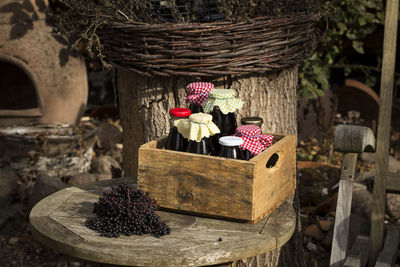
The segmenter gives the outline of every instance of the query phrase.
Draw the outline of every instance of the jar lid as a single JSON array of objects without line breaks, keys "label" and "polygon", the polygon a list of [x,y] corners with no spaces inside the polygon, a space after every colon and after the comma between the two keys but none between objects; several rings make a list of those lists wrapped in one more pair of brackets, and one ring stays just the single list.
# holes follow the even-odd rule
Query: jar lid
[{"label": "jar lid", "polygon": [[205,112],[207,113],[211,113],[214,107],[214,106],[218,106],[223,114],[233,113],[234,112],[238,109],[240,109],[243,105],[243,101],[240,100],[235,97],[235,91],[228,89],[214,89],[210,91],[209,96],[207,100],[203,106]]},{"label": "jar lid", "polygon": [[264,150],[268,147],[272,145],[273,140],[273,136],[271,135],[265,135],[261,134],[261,128],[255,125],[243,125],[236,128],[235,135],[241,138],[245,142],[239,147],[244,150],[246,149],[249,150],[252,154],[256,155]]},{"label": "jar lid", "polygon": [[199,94],[204,92],[208,92],[214,88],[214,84],[209,82],[192,82],[194,83],[190,83],[186,88],[186,92],[189,94]]},{"label": "jar lid", "polygon": [[186,108],[174,108],[169,111],[169,112],[171,116],[176,117],[188,117],[192,114],[191,113],[190,109]]},{"label": "jar lid", "polygon": [[233,90],[229,89],[214,89],[210,91],[209,96],[211,98],[220,99],[231,98],[235,97],[235,92]]},{"label": "jar lid", "polygon": [[250,116],[252,117],[243,117],[241,120],[241,124],[244,125],[255,125],[259,127],[261,127],[263,123],[263,119],[260,117],[254,116]]},{"label": "jar lid", "polygon": [[223,145],[224,146],[239,146],[243,144],[244,142],[242,138],[234,136],[226,136],[219,138],[219,144]]},{"label": "jar lid", "polygon": [[236,128],[236,133],[240,134],[240,135],[252,137],[257,136],[261,134],[261,128],[255,125],[250,124],[248,125],[242,125]]},{"label": "jar lid", "polygon": [[191,83],[186,87],[186,91],[187,95],[185,96],[185,100],[190,103],[192,104],[196,104],[200,106],[204,103],[203,102],[207,100],[209,93],[209,91],[213,89],[215,85],[209,82],[193,82],[195,83]]},{"label": "jar lid", "polygon": [[216,134],[220,133],[220,131],[216,125],[212,121],[212,115],[203,113],[197,113],[190,115],[189,119],[180,119],[174,122],[174,124],[177,128],[178,131],[184,138],[198,142],[202,141],[202,138],[212,136]]}]

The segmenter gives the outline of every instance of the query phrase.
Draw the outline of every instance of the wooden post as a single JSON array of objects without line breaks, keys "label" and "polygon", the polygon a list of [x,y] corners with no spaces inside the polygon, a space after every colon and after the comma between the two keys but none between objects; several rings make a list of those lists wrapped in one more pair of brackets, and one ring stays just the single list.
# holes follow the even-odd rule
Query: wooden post
[{"label": "wooden post", "polygon": [[378,127],[377,140],[376,165],[376,172],[374,184],[371,220],[371,228],[369,248],[369,266],[374,266],[377,258],[382,247],[384,232],[384,218],[386,198],[386,190],[387,180],[386,175],[388,171],[388,159],[390,135],[391,114],[392,104],[392,96],[394,80],[394,76],[396,53],[399,0],[388,0],[386,3],[386,13],[383,52],[382,72],[380,97],[381,101],[380,106]]},{"label": "wooden post", "polygon": [[[140,145],[151,140],[159,137],[169,131],[168,112],[170,108],[187,106],[184,99],[186,85],[196,79],[181,77],[172,79],[155,77],[151,78],[139,76],[130,72],[119,69],[117,73],[117,82],[120,100],[121,121],[124,132],[124,161],[123,165],[125,176],[137,177],[137,152]],[[275,73],[252,75],[237,77],[230,77],[228,84],[224,86],[220,79],[215,82],[217,88],[230,88],[236,90],[238,97],[245,101],[245,105],[238,113],[238,122],[242,116],[259,116],[264,119],[263,132],[287,134],[297,134],[296,110],[296,92],[298,81],[297,66]],[[280,256],[280,249],[260,256],[242,260],[237,264],[248,266],[256,262],[263,266],[276,266],[278,261],[285,262],[286,266],[304,266],[304,262],[299,263],[303,258],[295,255],[301,255],[302,248],[299,236],[300,231],[296,230],[295,237],[297,241],[296,245],[288,244],[288,251]]]}]

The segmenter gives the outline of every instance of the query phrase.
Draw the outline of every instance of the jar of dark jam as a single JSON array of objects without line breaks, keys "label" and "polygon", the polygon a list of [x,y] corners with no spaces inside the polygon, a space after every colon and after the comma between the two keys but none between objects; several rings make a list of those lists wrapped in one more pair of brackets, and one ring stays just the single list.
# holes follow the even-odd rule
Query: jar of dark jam
[{"label": "jar of dark jam", "polygon": [[200,105],[194,104],[196,103],[191,103],[189,106],[189,108],[192,114],[197,113],[203,113],[204,111],[202,106]]},{"label": "jar of dark jam", "polygon": [[242,149],[243,159],[245,160],[249,160],[255,156],[255,155],[251,153],[248,149],[244,149],[243,151]]},{"label": "jar of dark jam", "polygon": [[204,137],[203,137],[200,142],[195,141],[193,140],[189,140],[188,143],[186,150],[186,152],[200,154],[208,155],[214,153],[210,138]]},{"label": "jar of dark jam", "polygon": [[[249,116],[251,117],[243,117],[241,120],[241,124],[244,125],[255,125],[261,128],[262,128],[263,120],[261,117],[253,116]],[[247,149],[243,149],[245,150],[242,150],[245,160],[248,160],[254,157],[254,154]]]},{"label": "jar of dark jam", "polygon": [[212,142],[213,146],[215,149],[215,154],[213,155],[218,155],[220,147],[219,140],[221,137],[233,135],[237,126],[236,117],[235,113],[231,112],[227,114],[223,114],[218,106],[214,106],[213,111],[212,110],[211,114],[213,117],[213,121],[221,131],[221,133],[216,135],[212,137]]},{"label": "jar of dark jam", "polygon": [[211,141],[210,137],[220,132],[216,125],[212,121],[212,117],[210,114],[200,113],[196,113],[191,115],[190,115],[189,119],[185,119],[177,121],[177,129],[180,134],[186,139],[188,143],[185,151],[187,152],[206,155],[210,154],[214,154],[214,150]]},{"label": "jar of dark jam", "polygon": [[244,159],[242,152],[239,146],[243,144],[243,142],[242,138],[233,136],[224,136],[226,137],[221,137],[219,140],[220,148],[218,156],[229,158],[236,159]]},{"label": "jar of dark jam", "polygon": [[220,106],[214,106],[213,110],[212,110],[211,114],[213,117],[213,121],[217,126],[220,130],[221,132],[220,136],[228,136],[234,134],[235,130],[237,127],[236,116],[234,112],[230,112],[226,114],[223,113],[219,107]]},{"label": "jar of dark jam", "polygon": [[175,121],[182,119],[188,118],[191,114],[190,110],[186,108],[175,108],[170,110],[170,131],[165,145],[165,149],[173,150],[178,151],[185,151],[187,147],[188,142],[187,141],[178,131],[177,127],[175,125]]},{"label": "jar of dark jam", "polygon": [[235,93],[233,90],[225,89],[214,89],[210,91],[208,99],[203,106],[206,113],[210,113],[213,117],[213,121],[221,131],[220,135],[215,135],[212,139],[212,143],[214,147],[216,155],[220,154],[219,153],[219,149],[220,145],[218,141],[220,137],[233,135],[237,126],[235,111],[243,106],[243,102],[235,97]]},{"label": "jar of dark jam", "polygon": [[265,135],[261,134],[261,128],[255,125],[250,124],[248,125],[242,125],[237,128],[235,132],[235,136],[240,137],[244,141],[240,148],[242,150],[243,154],[245,160],[248,160],[260,153],[272,144],[273,136],[271,135]]},{"label": "jar of dark jam", "polygon": [[190,83],[186,88],[186,94],[185,99],[189,104],[189,110],[190,108],[192,114],[199,113],[203,113],[204,111],[202,105],[207,99],[210,91],[214,88],[213,84],[209,82],[193,82],[195,83]]}]

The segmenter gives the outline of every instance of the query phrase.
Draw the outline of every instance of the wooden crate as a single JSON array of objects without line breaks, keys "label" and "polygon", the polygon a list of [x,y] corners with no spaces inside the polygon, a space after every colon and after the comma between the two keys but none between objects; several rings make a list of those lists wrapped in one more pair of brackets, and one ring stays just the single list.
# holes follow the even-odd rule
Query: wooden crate
[{"label": "wooden crate", "polygon": [[[291,135],[275,136],[280,139],[260,154],[248,161],[230,159],[162,149],[166,137],[143,144],[139,149],[138,186],[141,190],[148,191],[161,207],[176,210],[211,216],[215,216],[247,221],[255,223],[272,212],[285,201],[292,196],[296,185],[295,176],[296,161],[295,156],[295,136]],[[278,160],[275,165],[273,162],[278,156]]]}]

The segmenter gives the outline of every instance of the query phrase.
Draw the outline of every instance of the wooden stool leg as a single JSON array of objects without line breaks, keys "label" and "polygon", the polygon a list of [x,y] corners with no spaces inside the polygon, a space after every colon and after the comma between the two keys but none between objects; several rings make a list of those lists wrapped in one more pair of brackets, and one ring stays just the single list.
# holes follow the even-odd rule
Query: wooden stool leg
[{"label": "wooden stool leg", "polygon": [[346,258],[344,265],[346,267],[353,267],[357,266],[358,267],[362,267],[366,266],[368,258],[368,249],[369,237],[367,236],[359,235],[355,241],[349,255]]},{"label": "wooden stool leg", "polygon": [[346,256],[347,244],[348,238],[349,224],[351,209],[352,196],[352,192],[354,180],[354,175],[357,158],[358,154],[354,153],[347,153],[344,157],[341,174],[336,212],[335,224],[334,228],[332,249],[331,251],[330,266],[343,266]]}]

